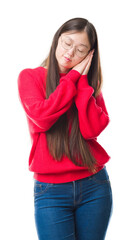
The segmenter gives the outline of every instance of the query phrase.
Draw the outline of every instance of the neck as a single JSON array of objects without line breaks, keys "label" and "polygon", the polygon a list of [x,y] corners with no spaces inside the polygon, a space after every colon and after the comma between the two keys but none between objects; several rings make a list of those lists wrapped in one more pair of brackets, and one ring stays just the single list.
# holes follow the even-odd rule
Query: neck
[{"label": "neck", "polygon": [[69,69],[64,67],[60,65],[59,68],[59,73],[62,73],[67,74],[69,71]]}]

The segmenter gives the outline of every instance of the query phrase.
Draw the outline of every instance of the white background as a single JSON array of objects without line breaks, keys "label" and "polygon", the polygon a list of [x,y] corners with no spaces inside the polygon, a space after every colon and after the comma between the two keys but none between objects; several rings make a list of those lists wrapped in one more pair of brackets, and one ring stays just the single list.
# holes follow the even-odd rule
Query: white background
[{"label": "white background", "polygon": [[33,173],[28,171],[28,158],[31,147],[31,143],[25,114],[19,101],[17,89],[17,78],[20,71],[25,68],[34,68],[39,66],[48,53],[54,33],[64,22],[74,17],[84,17],[94,24],[98,34],[100,54],[104,80],[103,89],[103,93],[108,112],[111,120],[106,129],[102,132],[98,138],[99,143],[104,147],[111,157],[110,161],[106,165],[111,180],[114,204],[113,209],[113,213],[107,233],[106,240],[119,240],[130,239],[129,225],[130,205],[130,200],[129,187],[130,181],[129,177],[130,159],[130,142],[129,138],[130,134],[130,116],[129,112],[130,99],[129,101],[130,83],[129,65],[130,45],[129,22],[130,22],[128,1],[91,1],[84,0],[77,1],[72,0],[58,1],[28,0],[6,1],[0,2],[0,42],[0,122],[0,186],[1,190],[0,197],[0,212],[1,224],[0,239],[26,240],[37,240],[37,237],[34,220],[33,189]]}]

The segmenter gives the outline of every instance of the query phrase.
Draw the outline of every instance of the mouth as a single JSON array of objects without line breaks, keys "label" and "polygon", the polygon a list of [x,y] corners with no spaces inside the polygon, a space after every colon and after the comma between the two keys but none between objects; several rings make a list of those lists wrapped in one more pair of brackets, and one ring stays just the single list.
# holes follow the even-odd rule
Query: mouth
[{"label": "mouth", "polygon": [[64,58],[67,62],[72,61],[70,59],[64,56]]}]

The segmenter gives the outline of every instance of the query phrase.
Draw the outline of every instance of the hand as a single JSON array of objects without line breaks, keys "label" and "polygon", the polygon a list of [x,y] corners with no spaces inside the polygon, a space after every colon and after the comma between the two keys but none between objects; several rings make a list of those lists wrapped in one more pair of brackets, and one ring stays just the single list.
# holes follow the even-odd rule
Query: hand
[{"label": "hand", "polygon": [[91,64],[94,52],[94,51],[93,49],[87,57],[89,57],[87,59],[87,63],[85,68],[83,72],[82,71],[82,75],[87,75],[89,71]]},{"label": "hand", "polygon": [[92,56],[93,58],[94,48],[81,62],[72,68],[73,70],[77,70],[80,74],[85,75],[87,75],[90,67],[91,66]]}]

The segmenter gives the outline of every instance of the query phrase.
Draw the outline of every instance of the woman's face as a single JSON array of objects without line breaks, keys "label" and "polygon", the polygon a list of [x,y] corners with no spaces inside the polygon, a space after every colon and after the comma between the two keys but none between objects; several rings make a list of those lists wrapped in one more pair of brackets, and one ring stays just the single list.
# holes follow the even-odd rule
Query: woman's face
[{"label": "woman's face", "polygon": [[61,35],[59,38],[58,43],[56,50],[56,60],[57,58],[60,73],[66,73],[72,68],[84,59],[88,54],[91,47],[88,39],[87,33],[84,31],[80,32],[70,31],[62,34]]}]

